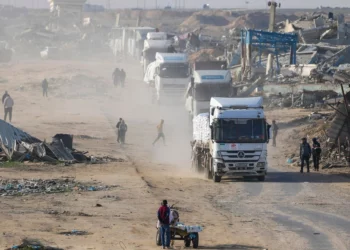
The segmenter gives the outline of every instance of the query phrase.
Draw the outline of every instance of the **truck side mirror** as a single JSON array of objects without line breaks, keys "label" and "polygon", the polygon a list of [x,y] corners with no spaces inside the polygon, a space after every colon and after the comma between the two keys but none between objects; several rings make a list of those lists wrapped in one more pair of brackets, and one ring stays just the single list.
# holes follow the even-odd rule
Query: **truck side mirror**
[{"label": "truck side mirror", "polygon": [[194,77],[191,77],[191,87],[193,90],[194,86]]}]

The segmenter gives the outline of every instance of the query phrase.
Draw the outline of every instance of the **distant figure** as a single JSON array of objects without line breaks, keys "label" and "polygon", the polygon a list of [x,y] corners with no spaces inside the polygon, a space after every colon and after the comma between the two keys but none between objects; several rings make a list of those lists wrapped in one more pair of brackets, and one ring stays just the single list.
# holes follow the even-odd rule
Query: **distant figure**
[{"label": "distant figure", "polygon": [[45,78],[42,83],[43,95],[44,98],[45,96],[48,97],[48,86],[49,84],[46,78]]},{"label": "distant figure", "polygon": [[119,127],[120,135],[120,140],[121,144],[125,144],[125,138],[127,130],[127,126],[124,120],[122,120]]},{"label": "distant figure", "polygon": [[302,138],[302,143],[300,145],[300,154],[301,166],[300,173],[303,173],[304,163],[305,162],[306,162],[307,168],[307,172],[310,172],[309,164],[309,160],[311,155],[311,148],[306,138]]},{"label": "distant figure", "polygon": [[112,76],[114,86],[117,86],[119,84],[120,78],[120,72],[119,68],[116,68],[113,73]]},{"label": "distant figure", "polygon": [[2,97],[2,102],[4,105],[5,98],[9,96],[8,91],[5,91],[4,95]]},{"label": "distant figure", "polygon": [[172,44],[168,47],[167,52],[168,53],[177,53],[177,52],[174,46]]},{"label": "distant figure", "polygon": [[117,141],[119,144],[120,140],[120,128],[119,130],[120,126],[120,125],[123,120],[121,117],[116,125],[117,131]]},{"label": "distant figure", "polygon": [[163,118],[160,123],[157,127],[158,135],[154,142],[153,143],[154,146],[156,142],[161,138],[163,139],[163,143],[165,146],[165,136],[163,130],[164,122]]},{"label": "distant figure", "polygon": [[318,143],[317,138],[314,138],[312,139],[313,143],[312,152],[314,168],[315,171],[319,171],[319,164],[321,153],[321,146],[319,142]]},{"label": "distant figure", "polygon": [[271,128],[272,130],[273,144],[272,146],[276,147],[276,139],[278,132],[279,129],[277,125],[275,119],[274,121],[273,119]]},{"label": "distant figure", "polygon": [[6,121],[7,117],[8,114],[9,116],[9,120],[11,124],[12,118],[12,112],[14,104],[14,102],[10,95],[9,95],[5,98],[4,103],[4,121]]},{"label": "distant figure", "polygon": [[125,73],[124,69],[121,69],[120,74],[120,78],[121,86],[124,87],[126,77],[126,73]]}]

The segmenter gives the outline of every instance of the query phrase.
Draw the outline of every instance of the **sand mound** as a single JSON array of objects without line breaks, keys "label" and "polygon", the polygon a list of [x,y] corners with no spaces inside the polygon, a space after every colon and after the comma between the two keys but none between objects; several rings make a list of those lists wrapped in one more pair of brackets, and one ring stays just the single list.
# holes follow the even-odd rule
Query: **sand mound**
[{"label": "sand mound", "polygon": [[230,12],[226,11],[200,11],[202,12],[197,12],[192,15],[182,22],[181,26],[180,24],[180,29],[195,29],[201,27],[202,25],[207,26],[225,26],[229,24],[230,22],[229,17],[231,16]]}]

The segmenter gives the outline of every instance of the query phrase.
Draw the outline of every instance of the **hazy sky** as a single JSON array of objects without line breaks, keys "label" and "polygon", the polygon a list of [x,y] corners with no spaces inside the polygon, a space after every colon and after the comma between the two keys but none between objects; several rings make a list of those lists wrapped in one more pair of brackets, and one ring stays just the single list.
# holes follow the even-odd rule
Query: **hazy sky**
[{"label": "hazy sky", "polygon": [[[157,1],[159,7],[163,8],[164,6],[168,5],[174,6],[176,1],[177,3],[181,2],[181,6],[183,6],[183,2],[185,1],[185,6],[189,8],[201,8],[204,3],[210,4],[212,8],[265,8],[267,4],[267,0],[127,0],[110,0],[112,8],[125,8],[136,7],[138,2],[140,7],[143,7],[145,1],[147,8],[154,8]],[[282,0],[280,1],[276,1],[281,3],[281,7],[286,8],[314,8],[319,6],[342,7],[350,7],[350,0],[292,0]],[[34,8],[41,7],[48,7],[48,0],[0,0],[0,4],[6,4],[10,3],[17,6],[23,6],[30,7],[34,6]],[[87,2],[89,3],[106,5],[108,0],[88,0]]]}]

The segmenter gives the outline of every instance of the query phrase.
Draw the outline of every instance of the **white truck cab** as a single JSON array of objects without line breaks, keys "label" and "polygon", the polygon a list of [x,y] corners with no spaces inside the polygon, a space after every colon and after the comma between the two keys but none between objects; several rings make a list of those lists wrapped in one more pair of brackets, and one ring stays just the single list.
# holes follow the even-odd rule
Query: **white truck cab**
[{"label": "white truck cab", "polygon": [[145,82],[149,83],[154,85],[154,100],[158,102],[173,97],[180,99],[183,95],[189,81],[190,77],[188,58],[186,54],[176,53],[156,53],[156,61],[152,63],[148,66],[147,71],[145,75]]},{"label": "white truck cab", "polygon": [[[186,109],[192,117],[199,115],[197,114],[208,112],[210,105],[210,100],[212,96],[219,97],[229,97],[232,92],[232,79],[230,70],[227,70],[226,65],[228,64],[225,62],[216,61],[214,62],[199,62],[195,63],[194,71],[193,71],[191,80],[188,85],[187,90],[185,95],[186,99]],[[205,64],[208,67],[204,67]]]},{"label": "white truck cab", "polygon": [[[194,120],[194,139],[192,148],[194,157],[193,160],[197,170],[203,165],[208,178],[212,178],[216,182],[220,182],[222,176],[228,176],[233,177],[237,176],[246,177],[255,177],[264,182],[268,167],[267,156],[267,144],[270,138],[269,127],[266,121],[262,104],[263,100],[262,97],[234,98],[222,98],[212,97],[210,103],[210,110],[207,117],[208,121],[203,118],[199,119],[196,117]],[[198,123],[203,123],[203,119],[208,124],[209,128],[205,125],[202,129]],[[201,136],[210,134],[210,138]]]}]

